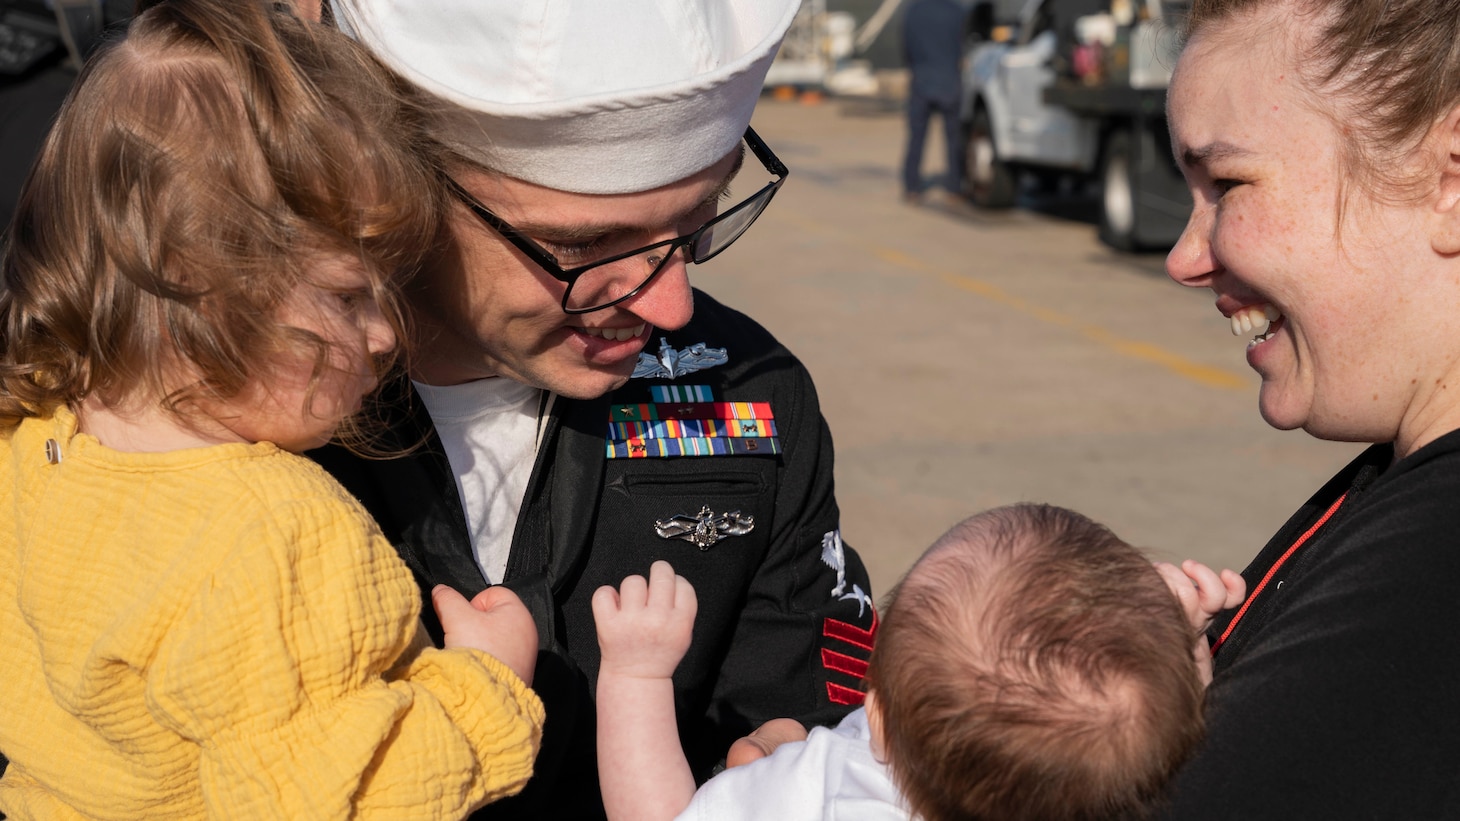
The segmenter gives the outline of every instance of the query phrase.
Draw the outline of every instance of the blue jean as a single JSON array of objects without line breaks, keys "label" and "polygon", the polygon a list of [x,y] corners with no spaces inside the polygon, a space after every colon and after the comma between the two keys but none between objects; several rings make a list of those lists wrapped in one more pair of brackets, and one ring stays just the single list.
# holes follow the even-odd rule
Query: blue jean
[{"label": "blue jean", "polygon": [[961,133],[957,100],[934,99],[912,92],[908,100],[908,139],[903,170],[903,186],[906,193],[920,193],[924,188],[921,172],[922,160],[930,117],[935,111],[940,115],[944,129],[948,156],[947,161],[948,179],[946,185],[949,191],[959,192],[962,181],[962,158]]}]

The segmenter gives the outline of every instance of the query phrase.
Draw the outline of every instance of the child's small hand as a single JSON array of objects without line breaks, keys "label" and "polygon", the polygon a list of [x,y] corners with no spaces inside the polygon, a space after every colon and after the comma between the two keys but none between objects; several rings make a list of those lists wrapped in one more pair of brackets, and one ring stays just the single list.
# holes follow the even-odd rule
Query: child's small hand
[{"label": "child's small hand", "polygon": [[766,721],[749,734],[734,742],[727,753],[726,762],[726,769],[750,763],[770,755],[782,744],[807,740],[809,733],[805,726],[798,721],[788,718],[779,718]]},{"label": "child's small hand", "polygon": [[432,604],[443,626],[445,648],[465,647],[483,651],[503,662],[528,684],[532,683],[538,649],[537,630],[531,614],[515,593],[500,585],[486,588],[469,602],[457,591],[446,585],[437,585],[432,592]]},{"label": "child's small hand", "polygon": [[1155,566],[1181,604],[1194,629],[1204,632],[1217,614],[1240,604],[1245,597],[1245,582],[1240,575],[1230,569],[1224,569],[1220,574],[1205,565],[1193,560],[1185,560],[1179,569],[1167,562],[1156,562]]},{"label": "child's small hand", "polygon": [[1193,650],[1199,676],[1204,685],[1211,683],[1213,675],[1210,647],[1204,633],[1215,615],[1240,604],[1245,598],[1245,580],[1232,570],[1225,569],[1219,574],[1208,567],[1193,560],[1187,560],[1178,568],[1166,562],[1155,562],[1155,567],[1179,602],[1190,623],[1197,634]]},{"label": "child's small hand", "polygon": [[631,576],[625,579],[617,591],[611,586],[600,587],[591,598],[602,657],[599,672],[639,678],[669,678],[690,645],[697,602],[693,588],[687,580],[676,575],[668,562],[656,561],[651,567],[647,583],[643,576]]}]

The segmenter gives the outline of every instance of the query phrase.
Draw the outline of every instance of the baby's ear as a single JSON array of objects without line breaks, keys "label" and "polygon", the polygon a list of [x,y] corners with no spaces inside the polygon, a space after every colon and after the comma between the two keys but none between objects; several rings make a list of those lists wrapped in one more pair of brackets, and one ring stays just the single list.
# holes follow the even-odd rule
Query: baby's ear
[{"label": "baby's ear", "polygon": [[1436,225],[1432,235],[1432,248],[1436,253],[1446,256],[1460,255],[1460,106],[1455,106],[1446,117],[1434,126],[1431,143],[1439,161],[1439,196],[1435,205]]},{"label": "baby's ear", "polygon": [[874,691],[867,691],[863,705],[867,718],[871,736],[870,745],[874,758],[880,762],[886,763],[883,730],[882,706]]}]

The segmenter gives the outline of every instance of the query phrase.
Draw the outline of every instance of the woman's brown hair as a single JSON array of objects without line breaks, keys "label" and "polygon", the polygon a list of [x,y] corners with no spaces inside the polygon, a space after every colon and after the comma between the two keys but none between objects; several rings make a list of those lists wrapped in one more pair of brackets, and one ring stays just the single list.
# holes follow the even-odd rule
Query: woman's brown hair
[{"label": "woman's brown hair", "polygon": [[1417,147],[1436,122],[1460,103],[1460,0],[1192,0],[1185,31],[1189,38],[1219,23],[1279,9],[1316,30],[1303,40],[1311,50],[1300,63],[1306,84],[1326,101],[1347,137],[1345,146],[1347,170],[1361,183],[1381,182],[1401,190],[1410,180],[1392,177],[1393,161]]},{"label": "woman's brown hair", "polygon": [[437,172],[440,154],[427,132],[430,115],[420,94],[342,34],[256,0],[164,0],[137,16],[125,37],[90,60],[63,107],[22,192],[4,252],[0,318],[0,430],[93,394],[109,405],[144,399],[183,415],[193,399],[231,399],[253,380],[265,380],[277,353],[313,346],[317,379],[328,357],[322,339],[276,322],[278,304],[322,256],[343,254],[362,261],[377,302],[404,338],[398,294],[401,278],[419,264],[439,233],[445,200]]}]

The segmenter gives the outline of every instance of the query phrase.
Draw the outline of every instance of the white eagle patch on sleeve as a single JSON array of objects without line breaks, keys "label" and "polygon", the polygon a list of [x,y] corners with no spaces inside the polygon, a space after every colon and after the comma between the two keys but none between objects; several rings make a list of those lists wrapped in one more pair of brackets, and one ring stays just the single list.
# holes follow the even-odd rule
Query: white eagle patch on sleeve
[{"label": "white eagle patch on sleeve", "polygon": [[857,616],[862,617],[865,608],[873,605],[871,598],[857,584],[852,584],[850,593],[846,591],[847,583],[845,565],[845,554],[838,528],[823,535],[821,561],[837,573],[837,583],[829,595],[835,600],[857,600],[859,611]]}]

